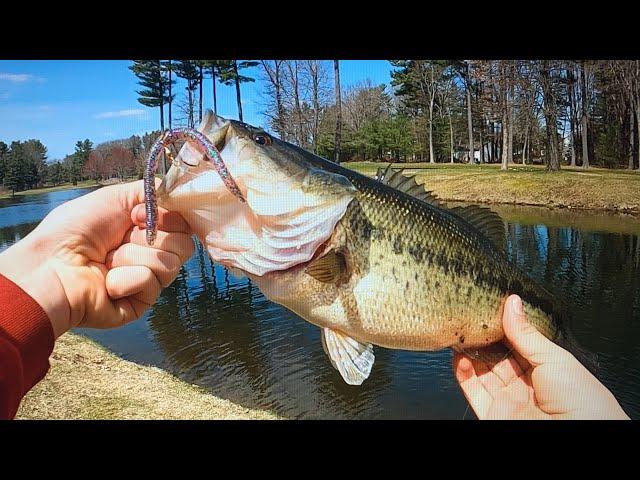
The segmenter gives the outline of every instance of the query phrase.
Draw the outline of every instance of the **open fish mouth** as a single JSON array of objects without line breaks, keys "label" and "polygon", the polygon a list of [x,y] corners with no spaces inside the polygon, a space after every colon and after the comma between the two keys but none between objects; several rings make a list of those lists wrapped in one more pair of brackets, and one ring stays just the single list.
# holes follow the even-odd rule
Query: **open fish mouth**
[{"label": "open fish mouth", "polygon": [[228,267],[235,268],[256,276],[262,276],[270,272],[284,270],[311,260],[319,248],[331,235],[357,191],[346,177],[311,166],[300,153],[261,130],[239,122],[224,119],[207,110],[199,130],[215,145],[246,203],[242,203],[227,186],[212,164],[198,148],[188,142],[184,144],[157,191],[158,205],[180,213],[206,248],[214,260]]}]

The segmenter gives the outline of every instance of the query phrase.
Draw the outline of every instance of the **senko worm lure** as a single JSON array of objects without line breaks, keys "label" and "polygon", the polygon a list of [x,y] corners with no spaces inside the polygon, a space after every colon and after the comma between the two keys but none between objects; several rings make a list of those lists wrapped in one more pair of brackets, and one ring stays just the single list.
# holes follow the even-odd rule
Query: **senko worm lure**
[{"label": "senko worm lure", "polygon": [[160,154],[171,142],[183,140],[192,142],[204,155],[206,160],[210,161],[228,189],[244,204],[245,200],[238,186],[228,170],[220,154],[213,143],[203,134],[191,128],[175,128],[167,131],[159,137],[152,147],[147,160],[144,177],[145,204],[146,214],[146,237],[148,245],[153,245],[157,234],[157,218],[158,214],[155,185],[155,174]]}]

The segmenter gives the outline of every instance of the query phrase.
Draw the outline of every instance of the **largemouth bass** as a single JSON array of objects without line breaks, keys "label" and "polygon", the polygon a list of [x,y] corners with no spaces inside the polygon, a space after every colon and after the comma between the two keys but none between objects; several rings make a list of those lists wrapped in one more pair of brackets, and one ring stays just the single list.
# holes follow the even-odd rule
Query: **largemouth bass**
[{"label": "largemouth bass", "polygon": [[243,123],[218,117],[208,111],[199,129],[216,146],[246,202],[239,203],[200,151],[186,142],[157,191],[158,205],[180,212],[214,260],[250,278],[269,299],[287,308],[321,329],[322,344],[332,364],[348,384],[360,384],[369,376],[374,362],[373,346],[404,350],[433,351],[449,348],[492,363],[509,352],[503,346],[502,312],[506,298],[513,293],[521,295],[528,320],[547,337],[586,361],[587,354],[576,344],[566,327],[570,314],[560,301],[509,262],[505,253],[505,230],[501,219],[488,208],[471,207],[446,208],[431,193],[398,171],[380,171],[374,180],[271,136],[262,130]]}]

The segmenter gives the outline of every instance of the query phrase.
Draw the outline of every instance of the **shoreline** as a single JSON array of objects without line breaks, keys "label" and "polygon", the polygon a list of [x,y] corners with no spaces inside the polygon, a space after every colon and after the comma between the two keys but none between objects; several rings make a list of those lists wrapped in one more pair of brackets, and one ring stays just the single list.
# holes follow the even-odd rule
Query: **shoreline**
[{"label": "shoreline", "polygon": [[247,408],[211,394],[200,387],[183,381],[161,369],[124,360],[97,343],[79,334],[67,333],[58,339],[50,359],[51,367],[46,377],[25,396],[16,415],[16,420],[47,419],[92,419],[96,420],[119,419],[154,419],[269,420],[282,418],[269,411]]},{"label": "shoreline", "polygon": [[[500,164],[471,165],[461,164],[394,163],[391,167],[404,169],[411,174],[415,174],[418,183],[423,184],[445,202],[460,202],[490,205],[504,205],[580,211],[587,213],[610,213],[635,217],[640,217],[640,174],[636,171],[593,168],[584,171],[579,167],[563,167],[559,172],[549,173],[541,166],[511,164],[507,171],[500,171]],[[343,166],[373,178],[378,167],[386,168],[389,162],[345,162]]]},{"label": "shoreline", "polygon": [[[504,206],[542,207],[553,210],[572,210],[588,213],[607,213],[640,218],[640,171],[636,170],[593,168],[584,171],[579,167],[564,166],[560,171],[552,174],[546,172],[543,166],[512,164],[507,171],[501,171],[499,164],[474,165],[441,163],[393,163],[391,168],[402,168],[415,175],[418,183],[425,184],[444,202],[459,202]],[[113,183],[96,183],[92,180],[79,182],[76,186],[69,184],[17,192],[15,196],[25,196],[65,190],[106,186]],[[389,162],[346,162],[340,165],[362,174],[373,177],[378,167],[386,168]],[[10,193],[0,194],[0,200],[13,198]]]}]

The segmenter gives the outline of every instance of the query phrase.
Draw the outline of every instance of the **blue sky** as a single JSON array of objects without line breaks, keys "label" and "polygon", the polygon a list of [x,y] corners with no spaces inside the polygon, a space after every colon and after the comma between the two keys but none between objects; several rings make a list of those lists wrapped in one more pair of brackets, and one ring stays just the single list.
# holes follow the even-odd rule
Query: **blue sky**
[{"label": "blue sky", "polygon": [[[0,61],[0,139],[8,144],[14,140],[40,139],[48,149],[48,160],[60,159],[73,152],[76,141],[88,138],[95,144],[146,132],[159,128],[159,109],[146,107],[137,102],[137,79],[127,67],[132,63],[126,60],[80,60],[70,61],[54,60]],[[369,79],[375,84],[390,83],[391,65],[385,60],[343,60],[341,64],[341,80],[344,87]],[[260,112],[264,109],[262,94],[264,85],[260,79],[261,73],[255,68],[246,70],[248,75],[257,78],[256,82],[242,85],[244,121],[264,127],[264,119]],[[218,114],[230,118],[237,118],[234,87],[218,85]],[[205,79],[204,105],[211,107],[211,83]],[[182,93],[184,86],[179,82],[175,88]]]}]

